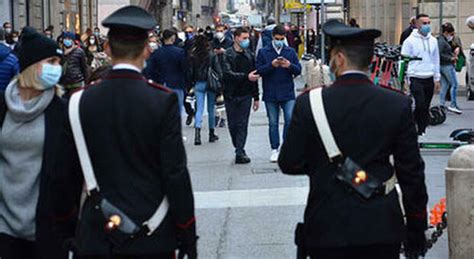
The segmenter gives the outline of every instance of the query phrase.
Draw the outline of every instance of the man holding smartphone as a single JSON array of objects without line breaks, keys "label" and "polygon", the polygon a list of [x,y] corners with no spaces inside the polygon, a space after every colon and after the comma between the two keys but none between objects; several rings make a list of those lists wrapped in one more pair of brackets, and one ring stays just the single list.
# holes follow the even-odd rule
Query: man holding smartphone
[{"label": "man holding smartphone", "polygon": [[269,135],[272,152],[270,159],[271,162],[277,162],[280,144],[279,125],[280,108],[283,110],[285,125],[284,123],[283,139],[285,138],[288,126],[290,122],[295,100],[295,94],[293,78],[301,74],[301,67],[296,52],[285,44],[285,40],[286,32],[283,26],[279,25],[274,28],[272,33],[273,37],[272,44],[261,49],[258,53],[256,64],[257,72],[263,79],[263,97],[269,121]]}]

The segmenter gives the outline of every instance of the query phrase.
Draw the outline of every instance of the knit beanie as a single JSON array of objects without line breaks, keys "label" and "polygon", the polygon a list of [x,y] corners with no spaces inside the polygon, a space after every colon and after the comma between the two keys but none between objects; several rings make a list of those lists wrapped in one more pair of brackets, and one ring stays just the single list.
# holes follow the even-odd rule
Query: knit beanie
[{"label": "knit beanie", "polygon": [[59,47],[55,41],[37,32],[36,30],[30,28],[22,31],[21,40],[19,44],[18,51],[18,57],[20,65],[20,72],[24,71],[28,67],[46,58],[54,56],[62,57],[63,51]]}]

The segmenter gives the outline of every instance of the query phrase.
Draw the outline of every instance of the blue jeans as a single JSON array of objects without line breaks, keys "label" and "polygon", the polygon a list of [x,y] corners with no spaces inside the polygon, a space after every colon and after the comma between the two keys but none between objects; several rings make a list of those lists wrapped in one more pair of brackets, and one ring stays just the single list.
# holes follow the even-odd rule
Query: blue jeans
[{"label": "blue jeans", "polygon": [[265,105],[269,122],[269,135],[271,147],[273,149],[278,149],[280,145],[279,126],[280,106],[283,111],[284,119],[284,124],[283,139],[284,141],[287,133],[288,127],[290,123],[293,110],[295,104],[295,100],[291,100],[287,101],[265,101]]},{"label": "blue jeans", "polygon": [[458,107],[457,104],[457,100],[456,102],[458,83],[457,76],[454,65],[441,65],[440,67],[441,79],[440,101],[441,105],[445,106],[447,92],[449,88],[450,85],[451,87],[451,107]]},{"label": "blue jeans", "polygon": [[196,107],[195,124],[195,128],[202,128],[202,118],[204,110],[206,96],[207,94],[207,103],[208,117],[209,129],[215,129],[215,107],[216,95],[214,92],[207,90],[207,82],[203,81],[197,81],[194,87],[196,99]]}]

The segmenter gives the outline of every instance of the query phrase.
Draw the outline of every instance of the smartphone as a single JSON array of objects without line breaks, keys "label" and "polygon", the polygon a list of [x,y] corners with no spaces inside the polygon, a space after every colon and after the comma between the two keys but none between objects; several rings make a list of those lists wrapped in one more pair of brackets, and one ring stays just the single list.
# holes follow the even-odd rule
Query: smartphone
[{"label": "smartphone", "polygon": [[283,61],[284,59],[284,58],[280,56],[278,57],[277,58],[278,61]]}]

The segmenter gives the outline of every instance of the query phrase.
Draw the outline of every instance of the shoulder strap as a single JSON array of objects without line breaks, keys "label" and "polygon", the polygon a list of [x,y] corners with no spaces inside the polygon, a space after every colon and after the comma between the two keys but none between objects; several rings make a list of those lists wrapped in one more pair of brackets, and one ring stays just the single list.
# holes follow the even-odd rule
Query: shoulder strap
[{"label": "shoulder strap", "polygon": [[337,157],[341,157],[342,154],[337,145],[329,125],[324,107],[322,96],[322,88],[317,88],[309,92],[311,110],[319,133],[325,148],[328,156],[331,161]]},{"label": "shoulder strap", "polygon": [[[94,190],[99,191],[99,187],[96,180],[90,158],[84,136],[80,119],[80,112],[79,107],[81,98],[84,90],[79,90],[71,96],[69,104],[69,117],[76,146],[85,181],[88,196]],[[166,216],[169,209],[169,203],[168,199],[165,195],[157,209],[148,221],[144,222],[143,225],[147,227],[147,235],[151,235],[161,224]]]},{"label": "shoulder strap", "polygon": [[96,180],[86,144],[85,141],[81,123],[80,118],[79,104],[83,93],[83,89],[73,94],[70,99],[69,106],[69,117],[71,125],[73,135],[76,145],[80,162],[84,176],[86,187],[89,195],[92,190],[97,189],[99,192],[99,188]]}]

